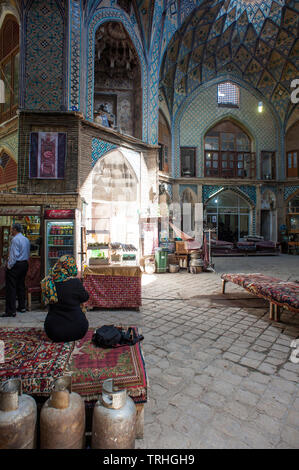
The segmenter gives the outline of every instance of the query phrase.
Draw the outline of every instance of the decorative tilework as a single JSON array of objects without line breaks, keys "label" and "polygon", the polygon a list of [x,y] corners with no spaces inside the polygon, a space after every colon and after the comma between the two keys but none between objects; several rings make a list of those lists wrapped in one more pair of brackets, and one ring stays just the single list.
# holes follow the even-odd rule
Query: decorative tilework
[{"label": "decorative tilework", "polygon": [[159,71],[159,65],[160,45],[162,30],[158,27],[163,12],[161,0],[155,2],[154,20],[153,23],[155,29],[153,38],[154,37],[155,39],[152,45],[150,55],[151,60],[150,64],[149,93],[149,105],[148,112],[149,110],[148,125],[148,142],[154,145],[158,144],[158,117],[159,103],[158,99]]},{"label": "decorative tilework", "polygon": [[243,186],[238,186],[238,189],[248,196],[249,199],[255,204],[256,204],[256,188],[257,187],[253,186],[241,185]]},{"label": "decorative tilework", "polygon": [[34,0],[30,5],[29,9],[26,13],[25,64],[25,108],[35,110],[45,110],[52,111],[65,109],[64,102],[65,94],[64,85],[64,45],[65,35],[64,12],[61,7],[61,4],[55,0]]},{"label": "decorative tilework", "polygon": [[220,191],[224,189],[224,187],[223,186],[209,185],[210,186],[203,185],[202,190],[202,198],[203,202],[205,202],[210,198]]},{"label": "decorative tilework", "polygon": [[252,136],[254,140],[254,150],[257,156],[257,167],[258,171],[260,167],[259,160],[259,155],[261,150],[275,151],[279,149],[279,143],[280,131],[279,127],[275,122],[273,115],[266,106],[262,115],[258,113],[257,109],[259,98],[255,97],[253,93],[242,86],[241,91],[241,99],[240,108],[223,108],[217,106],[217,83],[206,87],[202,87],[186,99],[175,117],[172,132],[174,136],[173,151],[173,177],[179,177],[180,173],[180,165],[179,158],[181,146],[190,146],[197,147],[198,169],[198,177],[204,177],[204,136],[206,132],[218,122],[223,119],[230,117],[243,124]]},{"label": "decorative tilework", "polygon": [[285,186],[284,189],[284,200],[288,199],[291,195],[298,191],[299,191],[299,185],[297,186]]},{"label": "decorative tilework", "polygon": [[141,66],[142,75],[143,97],[143,140],[147,140],[148,98],[147,100],[148,88],[148,79],[146,63],[140,38],[137,36],[136,32],[127,15],[121,9],[107,8],[103,8],[95,12],[89,23],[88,30],[88,46],[87,69],[87,88],[86,115],[88,120],[93,120],[94,94],[94,67],[95,35],[96,31],[101,24],[108,21],[120,21],[126,29],[135,47],[138,54]]},{"label": "decorative tilework", "polygon": [[117,146],[108,142],[94,138],[92,140],[92,166],[94,166],[101,157],[108,152],[112,150],[117,148]]},{"label": "decorative tilework", "polygon": [[[161,86],[167,99],[170,112],[173,116],[180,106],[184,98],[195,90],[199,85],[225,73],[230,73],[257,88],[276,110],[281,122],[284,122],[289,106],[289,84],[291,79],[296,78],[298,68],[294,54],[299,18],[295,2],[290,8],[284,0],[249,1],[233,0],[216,0],[209,2],[180,0],[178,17],[184,22],[183,26],[178,18],[175,28],[170,22],[171,17],[169,9],[166,13],[161,51],[165,56],[161,71]],[[276,58],[282,54],[282,59],[277,66],[272,63]],[[197,51],[197,65],[193,61],[195,49]],[[193,50],[193,54],[187,55],[188,50]],[[182,71],[182,60],[184,67]]]},{"label": "decorative tilework", "polygon": [[251,205],[256,204],[256,187],[254,186],[248,186],[244,185],[238,186],[234,186],[230,185],[226,186],[217,186],[213,185],[209,186],[204,185],[203,188],[203,202],[205,202],[209,199],[214,196],[218,193],[224,190],[230,190],[235,192],[238,194],[242,195],[247,201],[251,203]]},{"label": "decorative tilework", "polygon": [[18,131],[15,132],[10,134],[1,139],[0,140],[0,150],[2,146],[3,147],[8,149],[14,157],[17,162],[18,158]]},{"label": "decorative tilework", "polygon": [[70,0],[69,5],[69,13],[70,33],[69,37],[70,63],[69,78],[70,76],[69,91],[69,109],[75,111],[80,111],[80,73],[81,51],[81,13],[80,0]]}]

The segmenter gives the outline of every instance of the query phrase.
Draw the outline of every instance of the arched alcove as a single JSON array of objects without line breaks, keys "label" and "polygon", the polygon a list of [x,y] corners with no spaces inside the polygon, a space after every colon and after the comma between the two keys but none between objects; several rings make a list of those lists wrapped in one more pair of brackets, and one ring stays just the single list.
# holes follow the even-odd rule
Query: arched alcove
[{"label": "arched alcove", "polygon": [[137,52],[131,39],[125,28],[121,22],[111,21],[102,24],[97,30],[95,36],[94,88],[94,120],[100,124],[105,126],[114,128],[124,133],[142,139],[142,99],[141,68]]},{"label": "arched alcove", "polygon": [[158,143],[160,147],[159,152],[159,170],[167,173],[171,173],[171,158],[172,150],[171,141],[172,139],[169,124],[162,111],[159,109],[159,115],[158,138]]},{"label": "arched alcove", "polygon": [[91,191],[87,213],[87,224],[90,235],[89,239],[89,243],[112,243],[131,244],[138,248],[139,242],[139,220],[138,209],[140,205],[139,200],[139,182],[134,170],[127,159],[120,150],[113,150],[99,159],[92,171],[90,181]]},{"label": "arched alcove", "polygon": [[225,189],[212,196],[205,204],[205,220],[217,230],[217,236],[219,240],[234,242],[250,234],[250,230],[252,223],[253,211],[253,207],[246,198],[241,195],[238,191],[234,191],[230,189]]},{"label": "arched alcove", "polygon": [[190,236],[194,236],[195,226],[195,208],[196,198],[193,192],[190,188],[186,188],[182,193],[180,198],[181,206],[181,212],[182,216],[181,229]]},{"label": "arched alcove", "polygon": [[277,241],[277,221],[276,196],[272,190],[266,189],[263,193],[261,199],[261,235],[267,240]]},{"label": "arched alcove", "polygon": [[0,105],[0,123],[12,118],[16,113],[19,100],[19,59],[20,55],[19,40],[19,25],[15,17],[11,14],[7,14],[4,19],[0,31],[0,67],[1,71],[0,78],[4,81],[5,93],[5,102]]}]

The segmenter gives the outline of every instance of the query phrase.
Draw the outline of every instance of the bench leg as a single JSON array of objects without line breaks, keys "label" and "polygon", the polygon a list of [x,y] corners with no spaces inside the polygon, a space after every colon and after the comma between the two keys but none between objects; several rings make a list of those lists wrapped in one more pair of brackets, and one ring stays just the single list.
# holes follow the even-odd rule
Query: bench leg
[{"label": "bench leg", "polygon": [[143,439],[144,435],[144,404],[137,404],[136,407],[137,412],[136,421],[136,439]]},{"label": "bench leg", "polygon": [[226,282],[226,280],[222,280],[222,294],[225,294],[225,288],[227,280]]},{"label": "bench leg", "polygon": [[275,305],[275,313],[274,317],[275,321],[279,322],[280,320],[280,315],[281,311],[279,306],[277,305]]},{"label": "bench leg", "polygon": [[269,307],[270,307],[269,310],[269,316],[270,320],[273,320],[274,318],[274,304],[270,302]]},{"label": "bench leg", "polygon": [[280,321],[281,308],[277,305],[273,303],[270,302],[270,320],[279,321]]}]

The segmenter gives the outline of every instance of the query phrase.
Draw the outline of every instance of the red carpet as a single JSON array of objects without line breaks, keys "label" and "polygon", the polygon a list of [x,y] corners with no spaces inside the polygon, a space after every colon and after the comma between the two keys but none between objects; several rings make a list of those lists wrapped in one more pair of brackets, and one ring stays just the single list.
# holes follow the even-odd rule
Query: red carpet
[{"label": "red carpet", "polygon": [[0,338],[5,344],[5,363],[0,365],[0,381],[17,377],[22,379],[23,392],[38,396],[49,396],[54,379],[61,376],[65,373],[72,375],[73,391],[78,393],[87,401],[96,400],[101,390],[103,381],[107,378],[114,378],[116,386],[120,389],[127,388],[129,394],[136,403],[145,403],[147,399],[147,382],[143,356],[140,343],[133,346],[125,346],[114,349],[102,349],[92,345],[91,340],[94,330],[90,329],[83,339],[74,343],[53,343],[46,335],[42,329],[30,328],[0,328]]},{"label": "red carpet", "polygon": [[54,379],[63,375],[71,354],[74,348],[74,343],[53,343],[46,335],[42,329],[32,328],[0,328],[0,340],[4,341],[5,347],[5,362],[0,365],[0,380],[18,377],[22,379],[22,387],[24,393],[40,395],[48,395],[50,391]]},{"label": "red carpet", "polygon": [[143,356],[140,343],[133,346],[123,346],[119,348],[111,349],[104,349],[94,346],[91,340],[94,329],[91,329],[82,340],[77,342],[76,347],[71,356],[67,369],[72,375],[72,387],[73,391],[79,393],[85,400],[90,401],[97,399],[98,395],[101,391],[103,381],[108,378],[115,378],[114,382],[118,389],[127,388],[129,396],[137,403],[145,403],[147,400],[147,382]]}]

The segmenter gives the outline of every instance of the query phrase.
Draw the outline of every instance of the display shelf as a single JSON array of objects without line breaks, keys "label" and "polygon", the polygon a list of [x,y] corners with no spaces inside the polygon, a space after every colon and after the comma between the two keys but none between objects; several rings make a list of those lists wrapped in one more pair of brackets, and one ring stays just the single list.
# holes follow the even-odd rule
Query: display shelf
[{"label": "display shelf", "polygon": [[72,234],[63,234],[65,235],[57,234],[49,234],[49,237],[71,237],[74,235]]},{"label": "display shelf", "polygon": [[48,247],[53,247],[58,248],[61,247],[59,248],[64,247],[73,247],[73,244],[68,244],[70,245],[48,245]]}]

